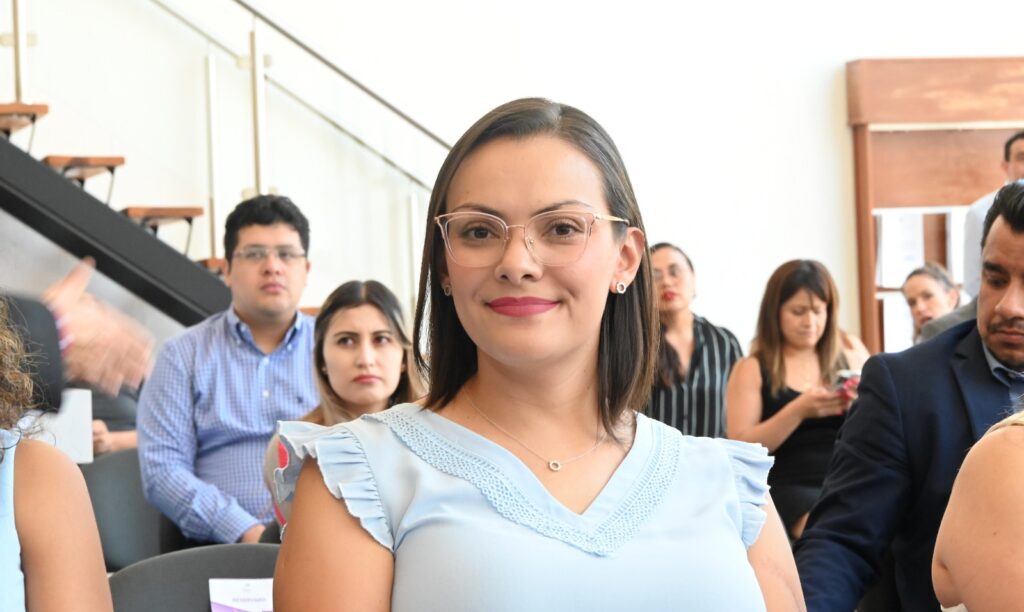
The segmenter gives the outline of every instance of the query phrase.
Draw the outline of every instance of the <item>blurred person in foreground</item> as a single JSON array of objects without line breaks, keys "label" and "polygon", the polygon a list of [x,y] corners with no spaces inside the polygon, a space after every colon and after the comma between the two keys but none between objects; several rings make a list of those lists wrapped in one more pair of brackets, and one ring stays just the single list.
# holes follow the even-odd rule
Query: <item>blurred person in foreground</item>
[{"label": "blurred person in foreground", "polygon": [[25,412],[33,406],[33,382],[28,372],[29,362],[22,342],[9,323],[7,301],[0,297],[0,610],[11,612],[56,610],[109,611],[112,605],[98,531],[82,473],[67,456],[46,443],[25,438]]}]

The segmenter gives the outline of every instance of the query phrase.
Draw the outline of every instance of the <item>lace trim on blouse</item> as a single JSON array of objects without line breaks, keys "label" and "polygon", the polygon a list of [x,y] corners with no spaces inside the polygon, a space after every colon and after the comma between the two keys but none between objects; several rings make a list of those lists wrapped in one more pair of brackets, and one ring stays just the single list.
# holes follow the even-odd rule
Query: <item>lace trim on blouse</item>
[{"label": "lace trim on blouse", "polygon": [[632,485],[630,490],[616,510],[592,530],[583,530],[548,515],[541,511],[517,485],[490,461],[447,440],[402,411],[390,410],[367,417],[383,422],[421,459],[439,471],[463,479],[477,488],[500,515],[517,524],[530,528],[544,536],[559,540],[590,554],[601,556],[610,555],[633,538],[644,522],[663,500],[678,472],[681,436],[664,436],[662,428],[654,427],[652,433],[652,457]]}]

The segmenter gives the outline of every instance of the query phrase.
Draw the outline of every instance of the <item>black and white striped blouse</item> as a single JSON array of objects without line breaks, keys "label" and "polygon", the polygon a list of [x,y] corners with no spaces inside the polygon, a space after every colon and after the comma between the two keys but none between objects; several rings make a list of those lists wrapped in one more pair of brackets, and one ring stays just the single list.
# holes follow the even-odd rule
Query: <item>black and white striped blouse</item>
[{"label": "black and white striped blouse", "polygon": [[734,365],[743,355],[741,347],[733,334],[725,328],[715,326],[702,317],[693,315],[694,343],[687,376],[667,388],[657,380],[647,410],[648,415],[678,429],[685,435],[720,437],[725,435],[725,391],[728,378]]}]

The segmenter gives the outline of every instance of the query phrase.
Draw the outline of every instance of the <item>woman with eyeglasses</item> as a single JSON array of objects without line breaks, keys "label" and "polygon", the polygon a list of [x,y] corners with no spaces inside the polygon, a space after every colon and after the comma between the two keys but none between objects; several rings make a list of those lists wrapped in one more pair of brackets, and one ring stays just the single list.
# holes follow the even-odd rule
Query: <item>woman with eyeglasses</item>
[{"label": "woman with eyeglasses", "polygon": [[283,424],[281,438],[294,456],[281,480],[295,484],[294,503],[275,574],[275,609],[490,611],[515,610],[797,610],[803,607],[795,565],[765,486],[770,460],[760,446],[689,436],[640,414],[649,397],[657,338],[656,306],[641,216],[621,158],[606,131],[580,110],[539,99],[522,99],[496,108],[471,127],[451,150],[438,175],[429,208],[413,346],[430,382],[427,398],[325,430],[306,424]]},{"label": "woman with eyeglasses", "polygon": [[690,307],[696,294],[694,269],[690,259],[678,246],[662,242],[651,247],[651,262],[657,295],[661,332],[655,381],[647,414],[678,429],[685,435],[720,437],[725,433],[724,409],[726,384],[733,366],[742,356],[742,350],[734,335],[726,328],[714,325],[704,318],[693,313]]},{"label": "woman with eyeglasses", "polygon": [[[322,426],[330,426],[352,420],[362,415],[377,413],[395,404],[414,401],[422,395],[418,376],[414,369],[411,346],[403,321],[404,317],[397,298],[387,287],[376,281],[348,281],[334,290],[321,307],[316,319],[314,329],[313,373],[320,397],[320,404],[300,420]],[[276,469],[287,465],[287,453],[275,434],[268,447],[264,462],[264,477],[274,502],[275,516],[281,525],[285,524],[290,505],[279,503],[273,474]]]}]

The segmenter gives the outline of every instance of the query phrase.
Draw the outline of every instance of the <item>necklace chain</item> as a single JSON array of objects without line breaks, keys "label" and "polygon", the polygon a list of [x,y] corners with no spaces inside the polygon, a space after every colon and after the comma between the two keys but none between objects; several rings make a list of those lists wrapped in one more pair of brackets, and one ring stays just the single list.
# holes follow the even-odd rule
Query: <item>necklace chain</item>
[{"label": "necklace chain", "polygon": [[596,440],[594,445],[583,453],[568,459],[561,461],[554,459],[550,459],[536,451],[517,437],[512,434],[496,422],[479,408],[473,400],[471,395],[466,387],[463,387],[467,400],[477,413],[498,430],[528,451],[546,463],[547,467],[554,472],[560,471],[564,466],[579,460],[587,456],[597,449],[606,439],[606,432],[596,436]]}]

